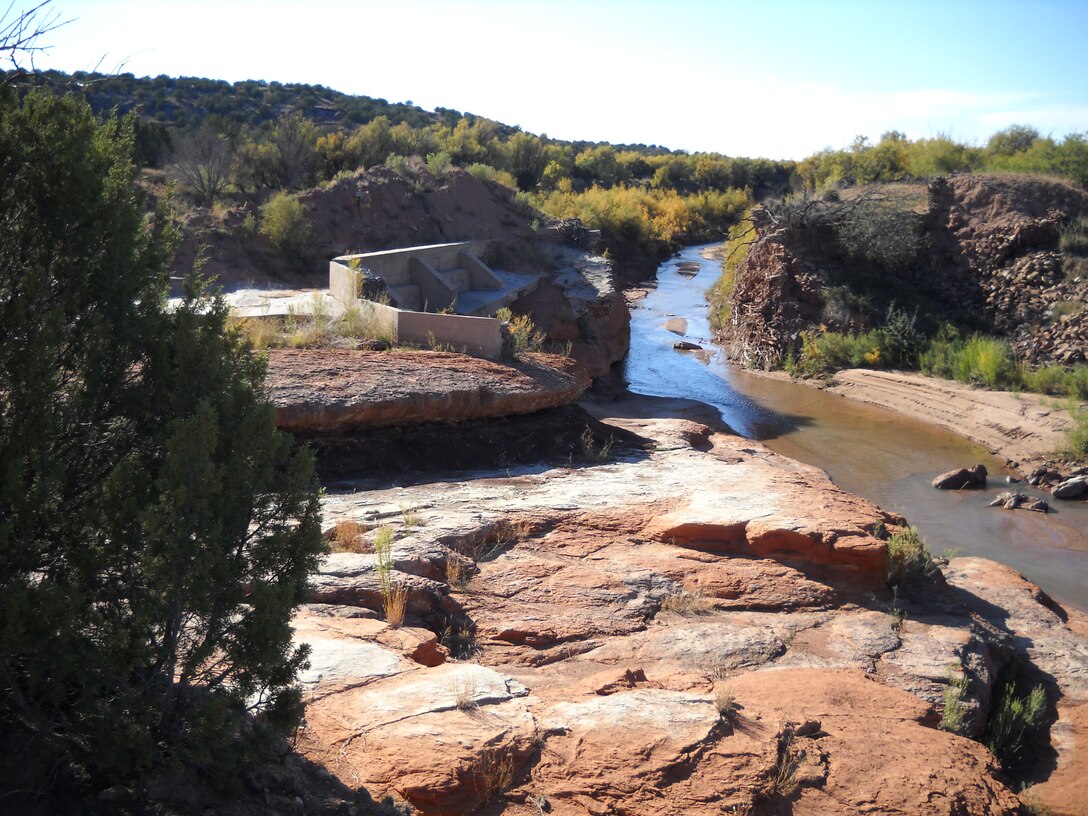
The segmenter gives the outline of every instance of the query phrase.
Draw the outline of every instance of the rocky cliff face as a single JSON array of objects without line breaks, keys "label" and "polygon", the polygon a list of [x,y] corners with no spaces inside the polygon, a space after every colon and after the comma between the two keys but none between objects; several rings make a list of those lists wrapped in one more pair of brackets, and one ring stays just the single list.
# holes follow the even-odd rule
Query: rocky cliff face
[{"label": "rocky cliff face", "polygon": [[[1073,793],[1081,766],[1088,651],[1083,624],[1009,570],[978,559],[957,559],[940,575],[894,600],[884,585],[885,533],[904,521],[834,487],[820,471],[772,454],[759,445],[687,420],[613,420],[653,442],[652,451],[629,451],[604,464],[541,471],[537,468],[395,488],[338,490],[325,496],[325,524],[349,546],[327,558],[296,624],[297,639],[313,646],[301,750],[345,783],[408,802],[423,814],[658,814],[783,813],[808,814],[1014,814],[1020,803],[981,743],[937,729],[950,670],[967,676],[963,733],[981,736],[997,672],[1019,653],[1043,676],[1052,702],[1060,699],[1047,791],[1060,813],[1088,813]],[[398,629],[384,620],[382,582],[368,531],[383,524],[394,528],[391,581],[403,588],[408,616]]]},{"label": "rocky cliff face", "polygon": [[[928,186],[928,203],[921,220],[925,240],[921,253],[909,269],[896,273],[917,282],[945,307],[950,319],[1008,337],[1021,357],[1036,362],[1082,363],[1088,354],[1088,280],[1068,268],[1059,247],[1060,230],[1088,212],[1088,193],[1062,182],[1031,177],[966,175],[937,179]],[[788,349],[797,347],[800,332],[826,325],[840,330],[849,326],[836,324],[828,292],[835,262],[831,230],[806,234],[792,225],[784,225],[757,208],[755,219],[757,238],[736,280],[731,319],[722,336],[731,358],[753,367],[777,366]]]}]

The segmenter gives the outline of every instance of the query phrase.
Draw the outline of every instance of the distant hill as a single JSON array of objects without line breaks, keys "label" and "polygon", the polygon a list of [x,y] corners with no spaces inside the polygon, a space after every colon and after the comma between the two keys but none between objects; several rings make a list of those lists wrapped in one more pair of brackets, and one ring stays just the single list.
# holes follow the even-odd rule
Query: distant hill
[{"label": "distant hill", "polygon": [[[320,85],[249,80],[232,83],[221,80],[192,77],[137,77],[130,73],[113,75],[79,72],[70,74],[48,70],[36,77],[36,82],[70,87],[83,93],[97,113],[116,109],[120,113],[136,112],[141,118],[182,130],[194,129],[205,117],[214,116],[240,126],[256,127],[271,121],[283,113],[299,112],[319,126],[346,127],[364,124],[383,114],[394,124],[405,122],[416,128],[438,123],[454,124],[463,116],[460,112],[441,108],[431,113],[409,103],[391,103],[384,99],[346,94]],[[511,134],[518,128],[507,127]]]},{"label": "distant hill", "polygon": [[[284,113],[299,112],[323,130],[351,129],[385,115],[393,125],[403,122],[417,129],[435,124],[453,127],[463,118],[471,120],[487,118],[442,107],[429,111],[410,103],[399,103],[362,95],[351,95],[319,85],[248,80],[236,82],[194,77],[137,77],[130,73],[111,75],[97,73],[47,71],[19,79],[21,84],[52,84],[82,92],[96,113],[136,113],[144,122],[154,122],[172,130],[189,131],[197,129],[206,117],[215,117],[222,132],[245,127],[255,128],[271,122]],[[633,144],[610,144],[617,150],[633,150],[648,155],[665,155],[684,152],[657,145]],[[518,126],[495,122],[495,135],[504,141],[522,130]],[[550,140],[579,150],[605,143],[585,140]],[[0,78],[14,73],[0,71]]]}]

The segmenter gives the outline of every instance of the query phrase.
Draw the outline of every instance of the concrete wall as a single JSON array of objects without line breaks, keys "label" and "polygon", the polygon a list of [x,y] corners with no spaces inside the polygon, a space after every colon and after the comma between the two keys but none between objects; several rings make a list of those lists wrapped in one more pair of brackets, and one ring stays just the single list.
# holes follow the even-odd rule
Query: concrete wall
[{"label": "concrete wall", "polygon": [[482,289],[502,289],[503,282],[473,256],[487,248],[489,240],[435,245],[340,257],[329,262],[329,283],[331,294],[346,305],[356,303],[366,319],[373,321],[378,331],[402,342],[430,345],[431,341],[492,359],[500,357],[502,349],[500,321],[492,318],[404,310],[358,298],[358,274],[347,265],[350,260],[358,259],[359,266],[384,279],[389,286],[413,284],[420,287],[421,296],[431,308],[443,308],[455,300],[458,294],[436,270],[462,267],[468,270],[474,287]]},{"label": "concrete wall", "polygon": [[457,265],[468,270],[473,288],[484,290],[493,289],[498,290],[503,288],[503,283],[486,264],[480,261],[476,255],[460,251],[457,255]]},{"label": "concrete wall", "polygon": [[402,342],[409,342],[427,346],[431,341],[450,346],[457,351],[465,350],[469,353],[495,359],[501,356],[502,344],[500,321],[494,318],[473,317],[458,315],[448,315],[396,310],[398,314],[397,338]]},{"label": "concrete wall", "polygon": [[413,255],[408,261],[408,273],[411,283],[419,287],[421,299],[430,309],[437,310],[443,309],[456,303],[457,291],[453,288],[440,276],[435,268],[422,257]]},{"label": "concrete wall", "polygon": [[497,319],[454,315],[446,315],[402,310],[387,305],[361,300],[358,304],[364,319],[373,323],[378,334],[387,335],[397,341],[429,346],[431,341],[450,346],[455,350],[494,359],[501,357],[502,343],[500,323]]},{"label": "concrete wall", "polygon": [[346,262],[351,259],[358,259],[360,266],[369,269],[372,274],[382,277],[389,286],[403,285],[418,282],[411,279],[410,259],[414,257],[421,259],[434,269],[441,269],[459,266],[459,254],[464,253],[475,255],[482,253],[491,242],[483,240],[420,246],[354,255],[341,256],[333,261],[346,266]]},{"label": "concrete wall", "polygon": [[350,305],[357,297],[358,288],[357,281],[359,274],[350,268],[346,263],[342,263],[337,260],[332,260],[329,264],[329,287],[333,296],[345,305]]},{"label": "concrete wall", "polygon": [[360,299],[358,306],[363,319],[373,325],[376,334],[383,337],[388,337],[395,340],[398,336],[398,315],[400,310],[390,306]]}]

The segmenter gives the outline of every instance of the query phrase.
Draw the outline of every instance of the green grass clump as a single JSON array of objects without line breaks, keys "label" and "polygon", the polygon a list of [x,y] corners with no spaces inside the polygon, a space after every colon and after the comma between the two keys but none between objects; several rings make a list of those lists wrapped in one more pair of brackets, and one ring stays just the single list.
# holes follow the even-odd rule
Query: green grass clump
[{"label": "green grass clump", "polygon": [[1023,370],[1020,375],[1021,382],[1026,390],[1038,393],[1059,396],[1067,396],[1082,400],[1088,400],[1088,366],[1079,365],[1069,369],[1056,363],[1033,370]]},{"label": "green grass clump", "polygon": [[1084,257],[1088,257],[1088,218],[1081,218],[1075,222],[1069,224],[1061,229],[1059,240],[1059,249],[1063,254]]},{"label": "green grass clump", "polygon": [[1037,685],[1025,692],[1014,663],[1010,668],[1005,670],[996,687],[988,725],[984,740],[991,752],[1007,771],[1020,760],[1027,743],[1044,729],[1047,710],[1047,700],[1043,685]]},{"label": "green grass clump", "polygon": [[1071,412],[1073,417],[1074,424],[1068,433],[1068,453],[1076,460],[1083,460],[1088,459],[1088,409],[1082,408],[1072,408]]},{"label": "green grass clump", "polygon": [[964,704],[969,684],[967,676],[953,665],[949,667],[946,675],[947,683],[943,693],[943,706],[940,729],[962,735],[966,725],[966,708]]},{"label": "green grass clump", "polygon": [[934,567],[931,555],[924,541],[915,527],[907,527],[891,535],[887,541],[888,564],[887,569],[887,582],[893,587],[919,580],[930,574]]},{"label": "green grass clump", "polygon": [[923,373],[967,383],[980,383],[992,388],[1010,388],[1021,386],[1020,370],[1013,357],[1007,342],[998,338],[975,335],[963,341],[955,330],[945,327],[919,356],[919,366]]}]

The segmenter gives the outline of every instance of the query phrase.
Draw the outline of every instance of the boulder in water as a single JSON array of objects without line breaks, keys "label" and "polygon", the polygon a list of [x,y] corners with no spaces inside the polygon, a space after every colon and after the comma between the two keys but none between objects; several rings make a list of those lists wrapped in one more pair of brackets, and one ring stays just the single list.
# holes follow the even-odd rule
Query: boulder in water
[{"label": "boulder in water", "polygon": [[1074,476],[1063,481],[1053,487],[1051,492],[1054,497],[1060,499],[1075,499],[1083,497],[1088,494],[1088,476]]},{"label": "boulder in water", "polygon": [[938,489],[956,490],[968,488],[981,488],[986,486],[987,471],[984,465],[978,464],[968,468],[961,468],[943,473],[935,478],[932,482],[932,486]]}]

